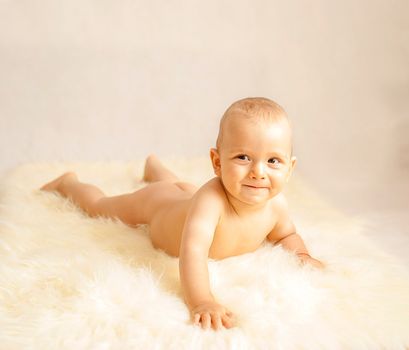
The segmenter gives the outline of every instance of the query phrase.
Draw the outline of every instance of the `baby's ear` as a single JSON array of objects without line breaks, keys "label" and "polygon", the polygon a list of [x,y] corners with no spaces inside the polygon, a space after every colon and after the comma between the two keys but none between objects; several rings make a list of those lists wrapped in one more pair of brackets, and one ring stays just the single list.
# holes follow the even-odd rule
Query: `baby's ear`
[{"label": "baby's ear", "polygon": [[215,175],[220,176],[221,174],[221,169],[220,156],[218,150],[214,148],[211,148],[210,151],[210,156],[211,160]]},{"label": "baby's ear", "polygon": [[292,173],[293,172],[297,162],[297,160],[295,156],[293,156],[292,158],[291,156],[290,163],[290,167],[286,178],[286,182],[288,182],[290,177],[291,177]]},{"label": "baby's ear", "polygon": [[294,155],[293,158],[292,156],[290,161],[291,165],[291,171],[293,171],[297,163],[297,159]]}]

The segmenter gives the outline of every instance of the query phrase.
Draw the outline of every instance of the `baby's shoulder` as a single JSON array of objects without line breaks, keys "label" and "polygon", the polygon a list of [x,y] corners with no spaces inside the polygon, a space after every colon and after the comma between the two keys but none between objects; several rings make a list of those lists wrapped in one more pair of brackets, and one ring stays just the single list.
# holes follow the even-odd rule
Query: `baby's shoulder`
[{"label": "baby's shoulder", "polygon": [[205,201],[209,204],[220,206],[224,204],[225,193],[223,188],[218,177],[215,177],[200,187],[193,197],[194,202],[201,201]]},{"label": "baby's shoulder", "polygon": [[198,192],[207,194],[208,193],[216,196],[221,197],[225,194],[223,187],[219,178],[218,177],[214,177],[199,188]]}]

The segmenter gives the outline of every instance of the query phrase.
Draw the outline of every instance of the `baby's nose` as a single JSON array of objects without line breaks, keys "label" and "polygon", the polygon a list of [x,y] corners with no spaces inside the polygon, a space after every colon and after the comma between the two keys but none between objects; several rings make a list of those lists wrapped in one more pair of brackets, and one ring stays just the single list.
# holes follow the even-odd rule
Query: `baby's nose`
[{"label": "baby's nose", "polygon": [[256,163],[255,163],[251,170],[251,177],[253,178],[257,178],[264,179],[265,177],[265,173],[264,164],[260,162]]}]

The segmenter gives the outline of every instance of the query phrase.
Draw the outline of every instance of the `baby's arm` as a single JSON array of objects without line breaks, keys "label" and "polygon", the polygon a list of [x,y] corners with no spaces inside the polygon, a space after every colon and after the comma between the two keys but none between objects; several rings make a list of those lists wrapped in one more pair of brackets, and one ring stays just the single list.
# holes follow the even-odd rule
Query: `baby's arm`
[{"label": "baby's arm", "polygon": [[180,250],[179,265],[181,282],[186,302],[191,312],[195,324],[201,324],[203,328],[209,328],[220,329],[223,325],[227,328],[232,327],[232,313],[221,305],[216,302],[210,290],[207,261],[209,250],[213,240],[214,234],[220,215],[222,208],[222,203],[219,195],[216,190],[209,188],[201,188],[194,196],[191,207],[187,216],[183,232]]},{"label": "baby's arm", "polygon": [[267,239],[276,245],[281,244],[284,249],[294,252],[300,259],[302,263],[309,263],[316,267],[325,267],[319,260],[311,257],[303,240],[300,235],[296,231],[296,229],[288,214],[288,207],[284,196],[278,199],[276,208],[278,216],[279,216],[276,225],[267,237]]}]

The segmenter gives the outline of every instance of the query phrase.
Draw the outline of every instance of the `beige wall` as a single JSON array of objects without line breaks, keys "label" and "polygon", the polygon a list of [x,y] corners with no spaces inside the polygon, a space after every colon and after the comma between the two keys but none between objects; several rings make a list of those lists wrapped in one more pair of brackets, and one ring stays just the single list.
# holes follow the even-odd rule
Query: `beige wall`
[{"label": "beige wall", "polygon": [[356,205],[362,198],[379,206],[407,205],[406,198],[395,195],[409,185],[409,2],[405,0],[389,1],[236,1],[178,1],[50,0],[38,1],[0,0],[0,170],[28,161],[123,160],[139,158],[152,151],[164,155],[190,156],[206,154],[215,141],[219,116],[233,100],[247,96],[265,96],[275,99],[287,109],[295,126],[295,151],[299,159],[298,171],[336,201]]}]

